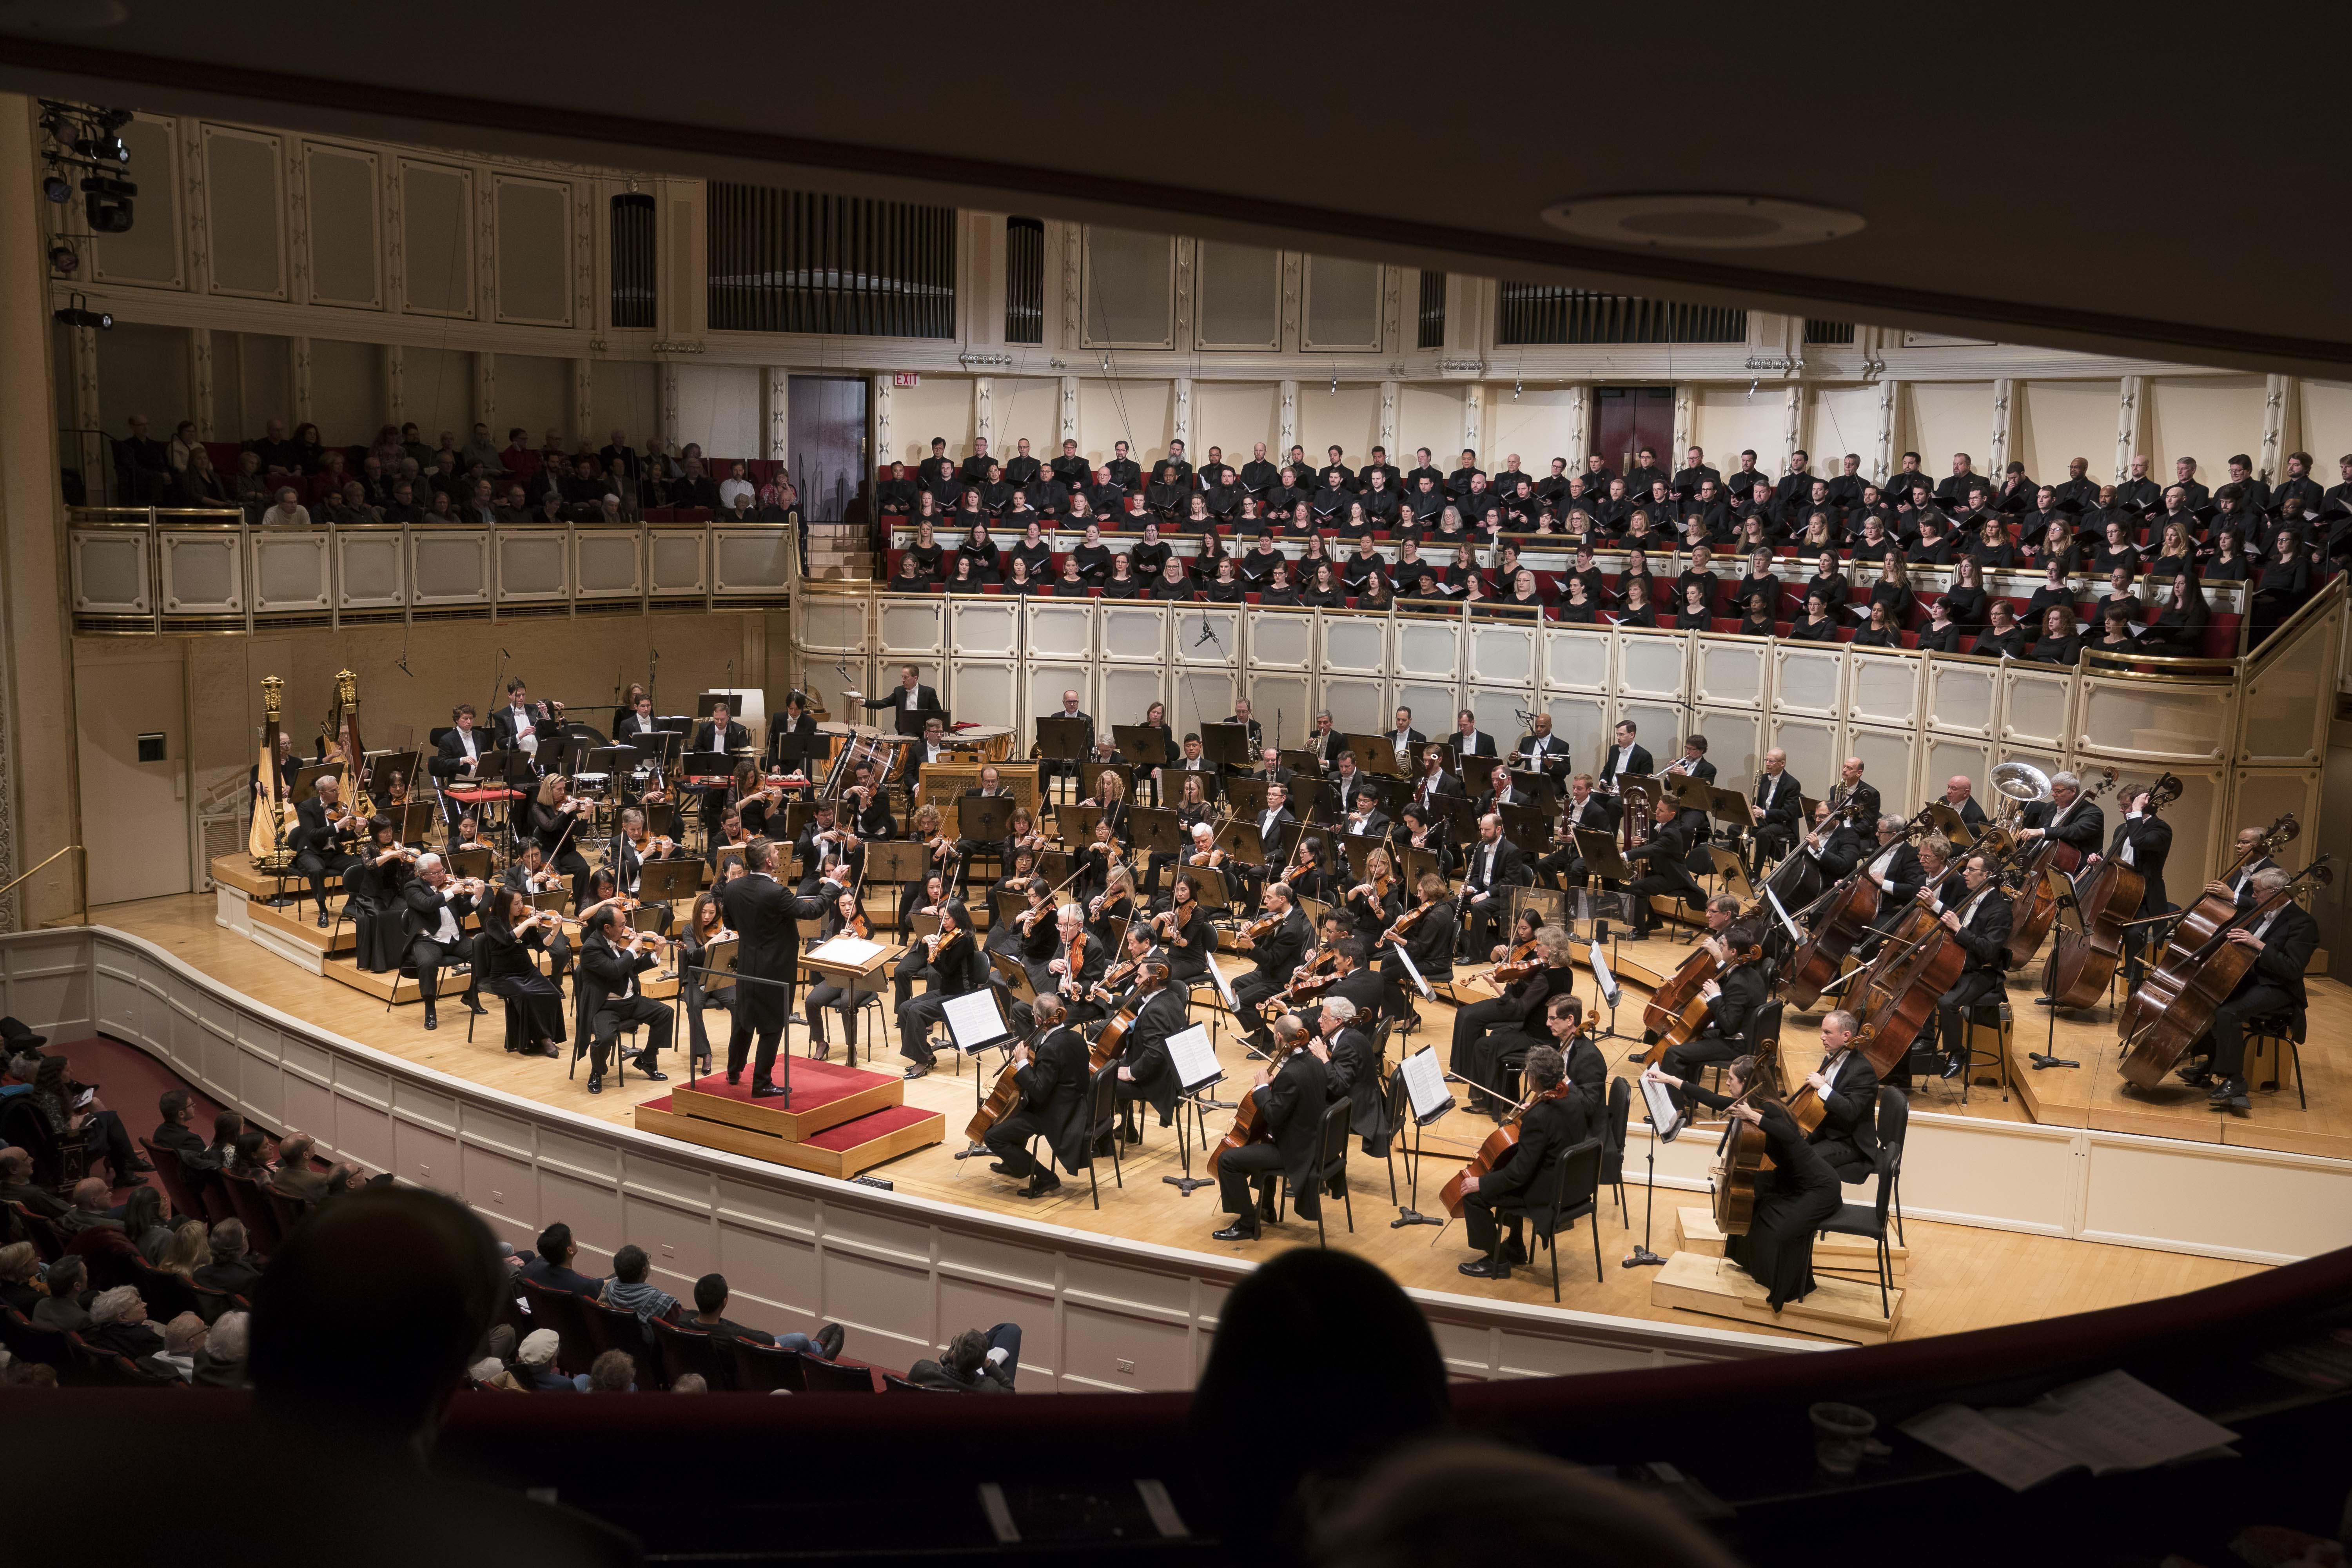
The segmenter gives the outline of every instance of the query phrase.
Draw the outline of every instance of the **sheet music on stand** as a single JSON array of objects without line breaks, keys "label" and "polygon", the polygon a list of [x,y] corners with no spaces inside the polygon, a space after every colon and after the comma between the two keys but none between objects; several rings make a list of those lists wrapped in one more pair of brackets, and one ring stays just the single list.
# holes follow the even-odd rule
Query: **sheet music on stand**
[{"label": "sheet music on stand", "polygon": [[1212,963],[1207,966],[1207,971],[1221,999],[1229,1011],[1238,1015],[1240,1011],[1240,1004],[1226,977],[1217,964]]},{"label": "sheet music on stand", "polygon": [[1456,1107],[1433,1044],[1402,1058],[1397,1069],[1404,1079],[1411,1108],[1417,1125],[1429,1126]]},{"label": "sheet music on stand", "polygon": [[1768,880],[1763,887],[1764,894],[1780,922],[1792,940],[1801,946],[1807,939],[1788,912]]},{"label": "sheet music on stand", "polygon": [[1400,943],[1391,948],[1409,976],[1413,985],[1424,999],[1434,1000],[1434,993],[1417,967],[1408,952]]},{"label": "sheet music on stand", "polygon": [[1171,1063],[1178,1074],[1181,1093],[1194,1095],[1223,1080],[1224,1074],[1210,1044],[1206,1025],[1195,1025],[1167,1037],[1165,1043]]},{"label": "sheet music on stand", "polygon": [[1660,1142],[1672,1142],[1687,1123],[1683,1112],[1675,1103],[1665,1084],[1650,1080],[1646,1076],[1639,1080],[1654,1137]]},{"label": "sheet music on stand", "polygon": [[984,987],[948,998],[944,1004],[944,1016],[957,1047],[968,1054],[1002,1045],[1012,1038],[992,988]]},{"label": "sheet music on stand", "polygon": [[1595,941],[1588,943],[1589,963],[1594,977],[1599,996],[1613,1012],[1619,1004],[1621,994],[1611,969],[1601,952],[1599,942]]}]

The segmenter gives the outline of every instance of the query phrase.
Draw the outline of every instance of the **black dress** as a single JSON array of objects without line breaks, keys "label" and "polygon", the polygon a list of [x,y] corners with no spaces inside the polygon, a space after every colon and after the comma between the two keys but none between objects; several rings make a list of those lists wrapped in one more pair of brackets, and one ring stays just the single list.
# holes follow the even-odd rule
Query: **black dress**
[{"label": "black dress", "polygon": [[407,861],[396,859],[379,867],[363,860],[354,865],[345,876],[356,940],[355,959],[358,969],[373,973],[396,972],[408,942],[404,922],[404,904],[400,889],[408,870]]},{"label": "black dress", "polygon": [[[1759,1176],[1748,1231],[1727,1239],[1726,1254],[1767,1288],[1769,1303],[1776,1310],[1787,1302],[1804,1299],[1812,1290],[1811,1247],[1813,1234],[1843,1206],[1841,1180],[1783,1107],[1775,1102],[1763,1102],[1761,1129],[1773,1169]],[[1730,1099],[1692,1085],[1683,1090],[1686,1098],[1715,1110],[1725,1110]]]},{"label": "black dress", "polygon": [[537,928],[519,939],[502,915],[486,914],[478,942],[482,987],[509,1000],[508,1049],[520,1049],[525,1042],[515,1038],[520,1021],[530,1044],[541,1041],[559,1043],[567,1039],[560,984],[538,971],[534,954],[545,942]]}]

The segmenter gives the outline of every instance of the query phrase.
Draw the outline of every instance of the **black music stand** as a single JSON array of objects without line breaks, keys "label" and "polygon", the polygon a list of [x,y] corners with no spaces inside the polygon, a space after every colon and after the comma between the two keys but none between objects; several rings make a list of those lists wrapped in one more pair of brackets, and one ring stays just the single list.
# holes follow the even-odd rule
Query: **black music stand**
[{"label": "black music stand", "polygon": [[429,798],[404,802],[401,809],[402,814],[398,823],[400,841],[404,844],[423,844],[436,814],[436,803]]},{"label": "black music stand", "polygon": [[1254,818],[1265,808],[1267,782],[1261,776],[1237,775],[1226,780],[1226,800],[1236,816]]},{"label": "black music stand", "polygon": [[698,858],[652,859],[642,863],[638,896],[641,903],[658,902],[671,904],[690,900],[702,890],[705,864]]},{"label": "black music stand", "polygon": [[1016,802],[1008,795],[988,796],[971,790],[957,798],[959,837],[979,843],[999,844],[1007,837]]},{"label": "black music stand", "polygon": [[1262,841],[1255,820],[1244,820],[1237,816],[1225,824],[1214,838],[1215,846],[1227,851],[1232,858],[1241,862],[1263,866],[1267,859],[1267,851]]},{"label": "black music stand", "polygon": [[1391,739],[1388,736],[1345,731],[1342,738],[1346,747],[1354,756],[1359,768],[1365,773],[1398,777],[1402,777],[1402,771],[1397,762]]},{"label": "black music stand", "polygon": [[740,691],[706,691],[698,695],[694,718],[698,720],[708,720],[718,703],[723,701],[729,706],[731,719],[739,718],[744,710]]},{"label": "black music stand", "polygon": [[1095,826],[1102,818],[1105,808],[1078,802],[1056,807],[1056,821],[1064,843],[1082,849],[1092,845]]},{"label": "black music stand", "polygon": [[1214,763],[1244,773],[1256,766],[1261,759],[1252,752],[1247,725],[1218,721],[1204,721],[1199,727],[1204,756]]},{"label": "black music stand", "polygon": [[1092,727],[1090,720],[1055,713],[1035,720],[1036,742],[1040,757],[1048,764],[1059,764],[1050,776],[1070,776],[1076,791],[1076,764],[1085,760],[1092,745]]},{"label": "black music stand", "polygon": [[1135,849],[1163,855],[1175,855],[1189,837],[1176,812],[1170,809],[1152,807],[1130,807],[1129,824]]},{"label": "black music stand", "polygon": [[1506,837],[1515,845],[1526,849],[1543,845],[1550,837],[1552,816],[1535,805],[1511,804],[1502,805],[1498,812]]},{"label": "black music stand", "polygon": [[1139,770],[1150,770],[1167,766],[1166,743],[1160,730],[1147,725],[1114,725],[1112,732],[1115,749],[1120,759]]},{"label": "black music stand", "polygon": [[944,735],[949,726],[949,716],[944,710],[934,708],[909,710],[901,708],[895,710],[894,727],[898,734],[905,739],[920,741],[929,722],[933,720],[939,721]]}]

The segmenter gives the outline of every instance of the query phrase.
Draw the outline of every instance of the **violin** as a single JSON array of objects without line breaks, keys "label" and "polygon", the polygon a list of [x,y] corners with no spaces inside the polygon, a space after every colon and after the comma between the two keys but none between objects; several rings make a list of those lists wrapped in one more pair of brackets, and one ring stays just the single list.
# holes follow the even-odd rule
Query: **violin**
[{"label": "violin", "polygon": [[1245,925],[1239,935],[1243,943],[1253,946],[1274,934],[1283,925],[1285,915],[1267,914]]},{"label": "violin", "polygon": [[1421,904],[1401,915],[1383,933],[1380,941],[1383,943],[1393,940],[1401,942],[1415,929],[1430,910],[1435,906],[1433,902]]},{"label": "violin", "polygon": [[1512,946],[1503,961],[1496,963],[1488,974],[1488,984],[1498,986],[1508,985],[1530,977],[1544,966],[1537,954],[1537,943],[1531,940]]},{"label": "violin", "polygon": [[1127,960],[1111,967],[1089,992],[1089,995],[1101,1000],[1108,1000],[1132,983],[1142,961],[1139,958]]},{"label": "violin", "polygon": [[872,938],[871,923],[865,912],[861,910],[845,923],[843,931],[859,940],[871,942]]}]

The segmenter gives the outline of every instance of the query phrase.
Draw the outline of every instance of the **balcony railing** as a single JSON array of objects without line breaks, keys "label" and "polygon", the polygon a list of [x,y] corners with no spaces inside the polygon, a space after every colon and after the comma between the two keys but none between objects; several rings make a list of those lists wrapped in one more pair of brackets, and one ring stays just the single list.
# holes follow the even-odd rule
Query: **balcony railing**
[{"label": "balcony railing", "polygon": [[284,531],[252,525],[239,510],[73,509],[68,521],[71,617],[79,635],[158,635],[478,618],[489,620],[615,613],[700,613],[782,607],[798,578],[793,534],[783,526],[706,523],[320,526]]}]

